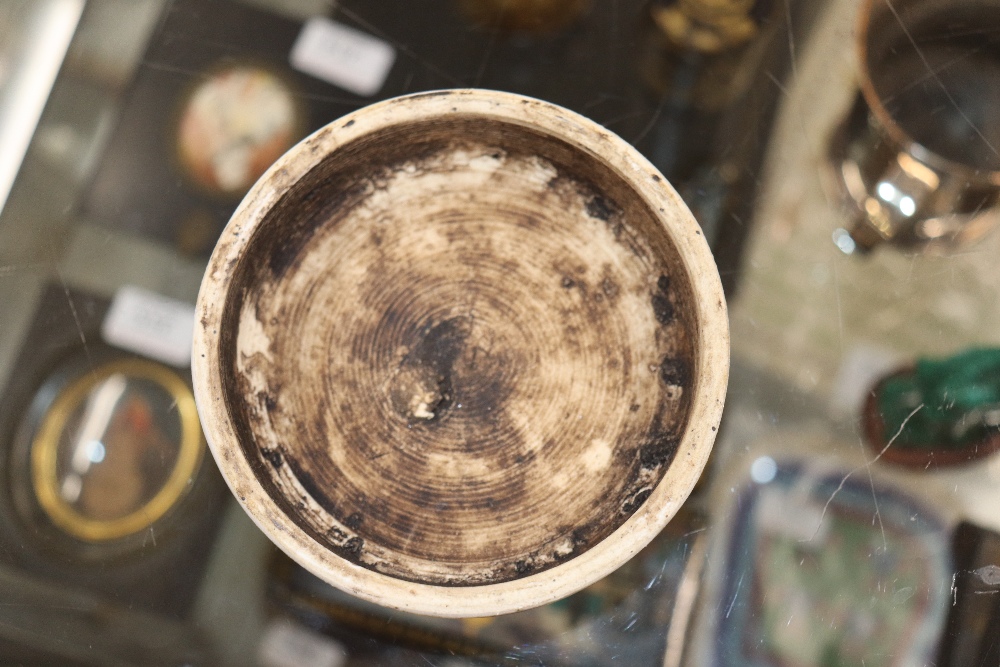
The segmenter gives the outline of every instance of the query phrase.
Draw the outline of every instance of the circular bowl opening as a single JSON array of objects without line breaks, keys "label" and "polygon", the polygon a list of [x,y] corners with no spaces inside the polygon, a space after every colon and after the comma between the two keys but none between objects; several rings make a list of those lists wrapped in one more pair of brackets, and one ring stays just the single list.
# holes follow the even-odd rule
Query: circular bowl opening
[{"label": "circular bowl opening", "polygon": [[1000,5],[996,0],[899,0],[890,4],[874,0],[867,0],[860,15],[859,38],[862,91],[875,114],[891,137],[904,146],[913,141],[932,153],[926,158],[937,165],[995,174],[1000,170],[1000,130],[993,117],[1000,100]]},{"label": "circular bowl opening", "polygon": [[460,616],[506,613],[558,599],[613,571],[652,539],[686,498],[705,464],[719,420],[728,372],[728,328],[718,274],[697,224],[661,175],[625,142],[576,114],[540,101],[503,93],[466,90],[421,94],[377,104],[333,123],[298,145],[270,169],[238,208],[213,254],[199,298],[193,367],[198,401],[210,445],[230,486],[260,527],[293,558],[326,581],[370,601],[419,613]]}]

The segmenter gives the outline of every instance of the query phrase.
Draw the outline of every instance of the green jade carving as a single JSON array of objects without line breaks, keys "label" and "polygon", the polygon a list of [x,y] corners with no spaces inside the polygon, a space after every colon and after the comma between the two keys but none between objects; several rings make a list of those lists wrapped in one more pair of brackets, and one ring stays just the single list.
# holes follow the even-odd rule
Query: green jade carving
[{"label": "green jade carving", "polygon": [[886,442],[895,437],[892,447],[925,450],[960,450],[983,442],[1000,434],[1000,349],[971,349],[945,359],[919,359],[913,369],[887,378],[876,390],[878,410],[884,422]]}]

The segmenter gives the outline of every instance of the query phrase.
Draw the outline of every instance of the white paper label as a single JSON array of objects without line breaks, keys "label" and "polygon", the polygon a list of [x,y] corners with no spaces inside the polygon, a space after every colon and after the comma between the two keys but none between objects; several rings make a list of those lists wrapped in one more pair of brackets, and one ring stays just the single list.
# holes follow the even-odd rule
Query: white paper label
[{"label": "white paper label", "polygon": [[262,667],[342,667],[346,662],[346,652],[340,643],[292,622],[281,620],[271,622],[265,629],[259,648],[259,659]]},{"label": "white paper label", "polygon": [[385,41],[323,17],[314,17],[305,23],[291,51],[289,58],[291,65],[298,70],[326,81],[358,95],[369,96],[376,94],[382,88],[395,59],[395,49]]},{"label": "white paper label", "polygon": [[116,294],[102,325],[102,337],[108,343],[178,367],[185,367],[190,364],[195,310],[193,305],[132,286],[124,286]]}]

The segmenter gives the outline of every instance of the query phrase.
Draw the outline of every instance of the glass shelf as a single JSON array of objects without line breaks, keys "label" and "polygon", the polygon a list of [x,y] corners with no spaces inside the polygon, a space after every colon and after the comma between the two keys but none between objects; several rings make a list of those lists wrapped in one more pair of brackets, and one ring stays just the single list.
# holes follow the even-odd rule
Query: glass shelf
[{"label": "glass shelf", "polygon": [[[857,0],[802,0],[717,3],[704,0],[539,0],[522,2],[298,0],[54,0],[0,8],[0,131],[15,178],[0,215],[0,456],[0,660],[49,664],[402,665],[731,665],[788,666],[966,664],[997,657],[987,640],[1000,624],[1000,512],[1000,456],[970,456],[959,465],[899,466],[885,452],[904,441],[868,442],[862,407],[880,379],[917,361],[998,344],[998,233],[956,250],[930,253],[883,244],[864,254],[851,236],[851,213],[830,189],[831,138],[858,98]],[[165,416],[189,395],[190,369],[181,358],[207,256],[250,182],[296,140],[353,110],[402,93],[477,86],[536,96],[585,114],[635,146],[663,172],[692,209],[713,249],[729,299],[733,365],[724,417],[712,457],[695,492],[661,536],[611,577],[553,605],[503,617],[453,620],[415,616],[365,603],[324,584],[276,550],[234,501],[208,453],[186,469],[183,489],[172,478],[188,450],[182,419]],[[291,56],[305,26],[320,17],[362,35],[353,71],[320,75]],[[77,507],[86,471],[110,492],[96,512],[117,506],[130,479],[159,484],[115,517],[142,513],[162,498],[170,505],[117,531],[80,532]],[[35,452],[55,405],[65,410],[48,458]],[[33,462],[46,460],[53,479],[33,484]],[[128,470],[110,470],[118,451],[135,454]],[[1000,24],[984,28],[994,48]]]}]

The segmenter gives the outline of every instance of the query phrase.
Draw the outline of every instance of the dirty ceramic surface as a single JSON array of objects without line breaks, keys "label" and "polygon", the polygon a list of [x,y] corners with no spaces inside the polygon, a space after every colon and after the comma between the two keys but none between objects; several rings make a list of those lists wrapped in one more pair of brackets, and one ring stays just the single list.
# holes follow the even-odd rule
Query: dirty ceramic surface
[{"label": "dirty ceramic surface", "polygon": [[446,91],[393,100],[349,116],[321,130],[280,160],[248,195],[225,232],[208,267],[199,302],[194,361],[197,399],[210,443],[231,488],[265,532],[310,571],[356,595],[390,606],[443,615],[479,615],[519,609],[563,596],[611,571],[654,537],[690,492],[710,449],[721,408],[728,363],[725,306],[714,266],[694,221],[661,176],[620,140],[570,112],[529,98],[484,91]]}]

